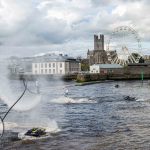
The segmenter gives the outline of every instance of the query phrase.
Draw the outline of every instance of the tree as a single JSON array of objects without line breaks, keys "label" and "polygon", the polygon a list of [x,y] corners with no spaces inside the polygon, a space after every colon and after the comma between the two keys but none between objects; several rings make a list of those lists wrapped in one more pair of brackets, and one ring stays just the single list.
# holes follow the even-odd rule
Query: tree
[{"label": "tree", "polygon": [[89,64],[85,64],[81,63],[81,70],[84,71],[89,71]]},{"label": "tree", "polygon": [[81,70],[84,71],[89,71],[89,59],[82,59],[81,62]]},{"label": "tree", "polygon": [[141,57],[140,56],[139,63],[144,63],[146,61]]}]

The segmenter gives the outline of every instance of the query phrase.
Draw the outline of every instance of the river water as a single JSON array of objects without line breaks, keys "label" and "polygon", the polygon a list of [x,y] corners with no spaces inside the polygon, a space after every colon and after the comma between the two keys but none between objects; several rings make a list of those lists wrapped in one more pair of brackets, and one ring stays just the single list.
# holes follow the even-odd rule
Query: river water
[{"label": "river water", "polygon": [[[3,139],[1,139],[1,149],[12,150],[84,150],[100,150],[133,149],[150,149],[150,86],[148,81],[144,81],[143,85],[140,81],[125,81],[109,82],[90,85],[82,86],[75,86],[75,82],[47,82],[45,81],[40,83],[41,101],[30,109],[25,111],[20,109],[24,106],[29,105],[31,101],[37,98],[36,95],[27,92],[29,103],[25,104],[21,103],[18,110],[12,110],[5,120],[5,133]],[[49,128],[50,136],[44,139],[30,140],[18,140],[15,138],[11,138],[18,132],[23,132],[33,126],[41,126]],[[5,101],[0,101],[1,114],[9,108],[5,105]],[[136,101],[128,101],[123,98],[128,95],[136,98]],[[20,91],[23,87],[19,89],[14,80],[14,91]],[[34,91],[34,86],[30,82],[29,89]],[[64,95],[65,89],[68,89],[68,96]],[[119,88],[115,88],[115,84],[119,84]]]}]

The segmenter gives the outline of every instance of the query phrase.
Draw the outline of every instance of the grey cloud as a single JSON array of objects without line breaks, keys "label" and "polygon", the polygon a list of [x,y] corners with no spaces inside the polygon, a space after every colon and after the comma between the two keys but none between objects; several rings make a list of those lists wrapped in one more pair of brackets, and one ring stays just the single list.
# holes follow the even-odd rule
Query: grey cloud
[{"label": "grey cloud", "polygon": [[[43,46],[44,48],[40,51],[51,49],[61,49],[61,47],[68,49],[71,48],[75,49],[80,49],[79,46],[86,51],[89,47],[89,45],[93,45],[93,34],[97,34],[102,33],[109,35],[112,31],[117,25],[136,24],[136,29],[140,31],[139,34],[144,33],[142,37],[146,41],[150,38],[149,34],[150,28],[150,22],[145,18],[149,18],[149,1],[147,0],[142,1],[138,0],[135,1],[115,0],[113,2],[110,0],[91,0],[91,5],[84,8],[79,8],[78,5],[74,6],[71,0],[67,0],[62,2],[58,0],[54,1],[40,0],[35,1],[33,0],[19,1],[21,0],[3,0],[7,3],[8,1],[8,8],[16,8],[15,12],[18,14],[14,15],[14,18],[8,17],[5,19],[6,16],[0,10],[0,41],[2,45],[9,47],[7,50],[10,51],[10,47],[13,47],[17,46],[21,47],[19,51],[23,53],[29,53],[24,51],[23,47],[32,46],[36,47]],[[124,15],[120,16],[117,14],[111,14],[117,7],[127,5],[128,9]],[[141,12],[137,12],[135,8],[134,11],[130,10],[130,5],[135,2],[139,2],[144,8],[141,9]],[[76,15],[76,19],[67,17],[57,16],[57,10],[61,15],[63,11],[65,11],[69,14],[68,12],[72,13]],[[53,17],[46,18],[48,11],[54,9]],[[91,41],[88,43],[86,48],[86,43],[82,48],[83,42],[87,40]],[[44,6],[39,5],[44,2],[45,2]],[[49,48],[45,48],[45,44],[49,46]],[[34,48],[33,53],[36,52],[36,48]],[[41,50],[37,48],[37,53]],[[67,43],[71,42],[72,46]],[[13,3],[12,6],[9,4]],[[6,21],[1,21],[4,19]],[[29,48],[26,49],[29,50]]]}]

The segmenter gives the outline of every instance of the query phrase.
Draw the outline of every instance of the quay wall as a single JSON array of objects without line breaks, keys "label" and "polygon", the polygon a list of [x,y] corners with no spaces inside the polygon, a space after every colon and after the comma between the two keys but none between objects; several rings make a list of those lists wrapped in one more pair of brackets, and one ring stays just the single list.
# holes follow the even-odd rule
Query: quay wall
[{"label": "quay wall", "polygon": [[87,82],[91,81],[108,80],[130,80],[139,79],[141,80],[143,75],[143,79],[150,79],[150,67],[140,66],[141,67],[137,66],[139,67],[131,66],[133,67],[118,68],[112,69],[110,70],[114,70],[110,72],[108,71],[104,71],[108,73],[81,73],[77,75],[77,82]]}]

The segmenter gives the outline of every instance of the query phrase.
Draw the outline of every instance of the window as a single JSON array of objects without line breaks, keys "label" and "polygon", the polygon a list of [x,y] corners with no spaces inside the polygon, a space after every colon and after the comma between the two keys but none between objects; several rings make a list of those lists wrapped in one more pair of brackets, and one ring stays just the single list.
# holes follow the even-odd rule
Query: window
[{"label": "window", "polygon": [[53,69],[53,73],[55,74],[55,69]]},{"label": "window", "polygon": [[113,73],[113,69],[112,71],[110,68],[109,73]]},{"label": "window", "polygon": [[55,67],[55,63],[53,63],[53,67]]},{"label": "window", "polygon": [[45,73],[47,74],[47,69],[45,69]]},{"label": "window", "polygon": [[37,64],[35,64],[35,68],[37,68]]},{"label": "window", "polygon": [[51,74],[51,69],[49,69],[49,74]]},{"label": "window", "polygon": [[43,68],[43,64],[41,64],[41,68]]},{"label": "window", "polygon": [[62,68],[62,63],[60,63],[60,68]]},{"label": "window", "polygon": [[43,69],[41,69],[41,74],[43,74]]},{"label": "window", "polygon": [[35,70],[35,74],[37,74],[37,70]]},{"label": "window", "polygon": [[49,69],[51,67],[51,63],[49,63]]},{"label": "window", "polygon": [[107,74],[108,70],[104,70],[104,73]]},{"label": "window", "polygon": [[60,70],[60,74],[62,74],[62,70]]},{"label": "window", "polygon": [[45,62],[45,68],[47,68],[47,64]]}]

